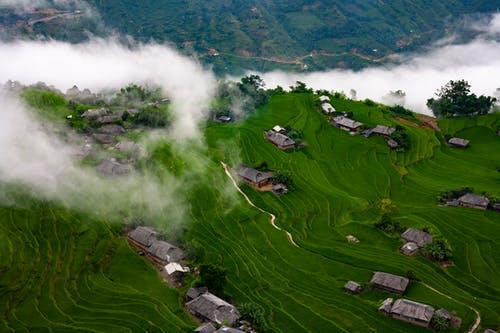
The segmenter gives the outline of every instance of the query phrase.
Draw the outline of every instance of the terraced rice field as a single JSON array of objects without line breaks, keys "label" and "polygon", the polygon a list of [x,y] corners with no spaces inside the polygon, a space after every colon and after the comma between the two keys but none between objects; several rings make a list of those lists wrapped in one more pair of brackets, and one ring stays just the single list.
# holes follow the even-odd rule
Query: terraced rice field
[{"label": "terraced rice field", "polygon": [[23,203],[24,208],[0,207],[0,244],[1,248],[0,275],[0,332],[185,332],[195,327],[195,322],[183,311],[180,294],[176,291],[168,288],[148,262],[131,250],[126,240],[119,236],[122,226],[109,224],[102,221],[93,221],[84,215],[72,213],[52,205],[32,201]]},{"label": "terraced rice field", "polygon": [[[394,294],[368,290],[357,296],[348,295],[342,289],[347,279],[366,284],[377,270],[404,275],[410,270],[419,280],[409,287],[405,297],[456,312],[463,320],[460,332],[466,332],[476,319],[473,308],[481,312],[481,327],[500,327],[500,213],[436,205],[436,197],[440,190],[473,185],[477,193],[484,192],[500,198],[500,137],[493,132],[500,127],[500,116],[496,114],[477,118],[440,121],[442,133],[401,124],[410,135],[411,147],[406,153],[391,152],[382,138],[354,136],[331,126],[316,109],[311,95],[287,94],[272,97],[270,103],[243,122],[236,124],[210,124],[204,129],[210,161],[207,176],[190,195],[192,221],[185,239],[195,239],[205,247],[207,260],[222,263],[228,270],[227,298],[235,304],[254,302],[263,307],[272,332],[421,332],[425,329],[379,315],[377,309],[382,300]],[[121,227],[106,221],[94,220],[51,204],[27,200],[23,208],[1,207],[0,212],[0,332],[60,332],[73,331],[120,332],[164,332],[191,331],[196,325],[183,309],[180,293],[168,288],[149,264],[133,252],[121,235]],[[397,207],[392,218],[409,227],[428,227],[434,235],[441,235],[448,240],[454,252],[455,266],[444,269],[424,257],[409,258],[398,252],[401,242],[372,227],[381,216],[377,204],[382,198],[390,198]],[[280,197],[240,185],[250,200],[265,211],[275,214],[277,229],[272,225],[268,214],[251,206],[233,188],[221,165],[221,160],[233,166],[243,162],[251,165],[266,161],[270,169],[290,171],[297,190]],[[277,124],[303,130],[307,148],[282,152],[263,139],[263,131]],[[331,102],[337,110],[353,111],[356,119],[368,125],[398,125],[393,115],[358,102],[336,99]],[[444,144],[443,134],[452,134],[471,140],[469,149],[451,149]],[[349,243],[344,236],[355,235],[361,243]],[[299,247],[293,246],[284,231],[290,232]]]}]

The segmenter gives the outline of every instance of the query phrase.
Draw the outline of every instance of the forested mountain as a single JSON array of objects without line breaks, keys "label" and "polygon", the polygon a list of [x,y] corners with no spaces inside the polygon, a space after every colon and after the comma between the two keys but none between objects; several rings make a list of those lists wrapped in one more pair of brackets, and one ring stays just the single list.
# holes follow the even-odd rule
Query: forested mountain
[{"label": "forested mountain", "polygon": [[221,0],[204,1],[200,0],[147,0],[138,2],[130,0],[89,0],[99,11],[108,26],[113,27],[142,40],[170,40],[188,51],[195,51],[199,54],[209,56],[217,53],[222,57],[234,56],[225,60],[226,66],[250,59],[254,61],[272,60],[283,65],[307,65],[312,68],[331,67],[357,67],[363,63],[381,59],[391,53],[411,50],[442,37],[463,15],[496,11],[498,6],[495,2],[483,0],[454,0],[450,1],[426,0],[409,1],[355,0],[351,1],[301,0],[235,0],[231,1]]},{"label": "forested mountain", "polygon": [[231,0],[146,0],[142,1],[124,0],[82,0],[69,7],[66,2],[48,1],[43,3],[49,8],[22,13],[0,5],[0,29],[3,38],[21,35],[32,37],[44,36],[77,42],[91,35],[105,36],[114,33],[131,36],[140,41],[172,42],[185,53],[198,55],[205,63],[213,64],[217,72],[233,72],[238,69],[322,69],[335,67],[356,68],[383,61],[392,53],[416,50],[422,46],[453,33],[459,22],[468,15],[495,12],[498,8],[496,1],[478,0],[453,0],[449,1],[427,0],[408,1],[356,0],[351,1],[301,0]]}]

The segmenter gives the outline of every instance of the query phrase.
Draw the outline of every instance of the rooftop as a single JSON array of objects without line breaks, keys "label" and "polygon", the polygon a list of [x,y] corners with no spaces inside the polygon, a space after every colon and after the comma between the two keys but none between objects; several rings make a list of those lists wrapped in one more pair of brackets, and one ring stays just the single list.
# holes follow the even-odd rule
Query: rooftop
[{"label": "rooftop", "polygon": [[223,300],[216,296],[208,292],[202,294],[196,298],[186,303],[186,307],[192,312],[197,315],[212,321],[218,324],[221,324],[227,322],[230,326],[239,319],[240,315],[236,308],[232,305]]},{"label": "rooftop", "polygon": [[434,309],[432,306],[412,301],[405,299],[397,299],[394,303],[391,310],[391,314],[396,314],[408,318],[410,318],[425,322],[430,322],[434,314]]},{"label": "rooftop", "polygon": [[333,119],[334,123],[337,125],[348,128],[353,130],[358,128],[362,126],[363,124],[354,120],[351,119],[344,116],[338,116]]},{"label": "rooftop", "polygon": [[417,244],[419,247],[423,247],[425,244],[433,242],[432,241],[432,235],[424,231],[412,228],[408,228],[401,236],[402,238],[408,242],[412,242]]},{"label": "rooftop", "polygon": [[152,229],[152,228],[140,226],[130,232],[128,236],[135,241],[145,246],[150,246],[156,239],[157,232]]},{"label": "rooftop", "polygon": [[370,282],[383,287],[395,290],[401,293],[405,291],[409,283],[409,279],[404,277],[383,272],[375,272]]},{"label": "rooftop", "polygon": [[253,183],[258,183],[265,180],[269,179],[272,177],[270,173],[266,172],[262,172],[253,168],[249,167],[245,165],[241,164],[236,170],[237,174],[241,177]]},{"label": "rooftop", "polygon": [[285,147],[290,146],[295,144],[295,141],[283,134],[275,132],[276,131],[267,131],[266,134],[267,139],[279,147]]},{"label": "rooftop", "polygon": [[487,207],[489,203],[489,199],[487,197],[478,195],[472,193],[468,193],[458,198],[458,202],[464,204],[466,204],[476,206]]},{"label": "rooftop", "polygon": [[469,140],[464,139],[455,137],[448,139],[448,143],[455,146],[463,147],[467,147],[469,143]]},{"label": "rooftop", "polygon": [[397,129],[386,126],[382,125],[377,125],[376,127],[372,129],[371,133],[373,134],[377,134],[387,136],[389,136],[395,132],[396,130]]}]

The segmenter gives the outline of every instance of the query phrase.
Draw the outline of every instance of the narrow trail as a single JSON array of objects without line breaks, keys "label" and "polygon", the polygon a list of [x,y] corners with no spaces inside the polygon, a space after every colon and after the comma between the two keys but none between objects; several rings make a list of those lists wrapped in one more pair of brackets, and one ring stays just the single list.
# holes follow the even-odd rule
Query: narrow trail
[{"label": "narrow trail", "polygon": [[476,319],[474,323],[469,329],[466,333],[474,333],[477,329],[479,326],[481,322],[481,317],[479,312],[474,308],[449,296],[441,292],[436,289],[425,283],[422,283],[424,286],[433,291],[449,299],[462,304],[468,307],[475,312],[476,316]]},{"label": "narrow trail", "polygon": [[220,162],[223,167],[226,174],[231,180],[234,186],[240,194],[244,197],[248,204],[262,212],[269,215],[271,224],[277,230],[285,232],[291,244],[298,248],[301,248],[295,242],[291,233],[287,231],[284,230],[275,224],[275,222],[276,216],[270,212],[266,211],[259,207],[254,204],[248,197],[239,187],[236,181],[233,177],[229,170],[228,165],[223,162],[222,161]]}]

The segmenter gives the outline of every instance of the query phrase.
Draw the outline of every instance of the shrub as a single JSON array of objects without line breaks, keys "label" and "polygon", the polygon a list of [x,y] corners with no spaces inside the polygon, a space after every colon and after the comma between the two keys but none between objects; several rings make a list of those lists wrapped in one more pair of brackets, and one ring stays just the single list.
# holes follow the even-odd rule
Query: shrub
[{"label": "shrub", "polygon": [[448,261],[452,259],[452,252],[447,242],[443,239],[436,239],[431,243],[427,243],[423,248],[423,254],[437,261]]},{"label": "shrub", "polygon": [[268,329],[268,325],[263,311],[257,304],[253,303],[242,303],[238,308],[239,311],[243,320],[246,320],[251,323],[253,327],[257,332],[262,333]]},{"label": "shrub", "polygon": [[227,271],[222,265],[210,263],[211,264],[202,264],[200,267],[200,285],[208,287],[209,291],[219,296],[223,296],[224,292],[224,287],[227,281]]},{"label": "shrub", "polygon": [[404,229],[400,224],[399,222],[395,221],[393,221],[391,217],[387,214],[383,214],[380,220],[374,224],[375,227],[389,234],[393,234],[397,232],[401,232],[405,230]]}]

